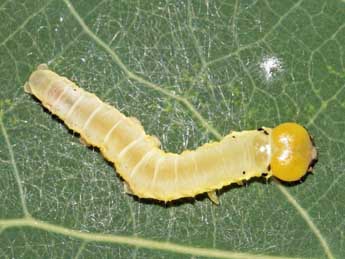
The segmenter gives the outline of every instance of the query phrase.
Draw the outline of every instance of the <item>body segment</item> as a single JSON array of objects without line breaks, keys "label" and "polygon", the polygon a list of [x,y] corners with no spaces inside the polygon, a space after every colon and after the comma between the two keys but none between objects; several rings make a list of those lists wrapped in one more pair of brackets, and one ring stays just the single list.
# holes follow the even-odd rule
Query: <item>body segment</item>
[{"label": "body segment", "polygon": [[[25,90],[40,100],[45,107],[64,121],[68,127],[79,133],[86,143],[93,146],[99,147],[106,159],[114,163],[117,171],[126,182],[131,192],[139,197],[168,201],[186,197],[193,197],[198,194],[206,192],[210,193],[227,185],[260,176],[264,173],[269,177],[274,173],[270,168],[271,161],[274,161],[274,168],[281,169],[276,157],[272,157],[272,152],[282,152],[283,147],[279,144],[273,145],[272,129],[266,128],[256,130],[237,132],[232,132],[220,141],[206,144],[194,150],[188,150],[178,154],[168,153],[160,149],[159,144],[154,137],[147,135],[142,127],[135,119],[127,117],[121,113],[115,108],[103,102],[96,96],[83,90],[66,78],[62,77],[51,71],[47,67],[41,66],[33,72],[25,86]],[[312,144],[306,143],[295,161],[305,163],[297,169],[304,171],[306,162],[316,158],[316,151]],[[284,180],[299,180],[298,176],[286,177],[277,174],[278,177]],[[290,169],[285,166],[283,174]],[[303,161],[303,152],[307,154]]]}]

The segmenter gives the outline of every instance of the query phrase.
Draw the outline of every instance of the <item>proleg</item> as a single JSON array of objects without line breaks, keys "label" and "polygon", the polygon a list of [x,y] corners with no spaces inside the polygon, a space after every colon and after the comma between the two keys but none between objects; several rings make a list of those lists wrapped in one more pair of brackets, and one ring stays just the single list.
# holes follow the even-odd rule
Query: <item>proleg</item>
[{"label": "proleg", "polygon": [[240,183],[253,177],[260,177],[264,174],[268,178],[272,176],[276,177],[283,181],[297,181],[311,170],[317,159],[317,151],[307,130],[298,124],[290,122],[279,125],[273,129],[265,127],[255,130],[250,130],[238,132],[233,131],[219,141],[205,144],[194,150],[186,150],[179,154],[166,152],[160,148],[160,142],[156,137],[147,135],[138,120],[131,117],[127,117],[112,106],[103,102],[95,95],[85,91],[67,78],[60,76],[52,71],[45,65],[40,65],[37,70],[32,73],[25,85],[25,91],[33,95],[51,112],[59,117],[72,130],[79,133],[82,139],[86,144],[98,147],[105,158],[115,164],[116,170],[125,181],[126,191],[141,198],[151,198],[167,202],[185,197],[192,197],[201,193],[207,193],[214,203],[219,202],[215,191],[233,183]]}]

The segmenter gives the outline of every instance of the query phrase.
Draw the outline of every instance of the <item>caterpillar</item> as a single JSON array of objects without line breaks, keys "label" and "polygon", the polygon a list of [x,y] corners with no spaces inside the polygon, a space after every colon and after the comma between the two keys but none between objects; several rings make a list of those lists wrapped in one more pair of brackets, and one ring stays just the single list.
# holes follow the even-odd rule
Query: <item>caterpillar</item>
[{"label": "caterpillar", "polygon": [[47,65],[41,64],[31,75],[24,86],[24,90],[33,95],[52,113],[58,116],[72,130],[79,133],[82,140],[88,145],[98,147],[103,156],[114,164],[117,172],[124,180],[126,192],[142,198],[149,198],[167,202],[185,197],[193,197],[201,193],[207,193],[212,202],[219,203],[216,191],[227,185],[234,183],[240,184],[244,181],[254,177],[264,176],[268,178],[273,176],[283,181],[291,182],[296,181],[312,170],[317,158],[317,153],[313,140],[305,128],[297,123],[287,122],[279,125],[274,128],[263,127],[256,130],[249,130],[238,132],[232,131],[220,141],[205,144],[194,150],[186,150],[179,154],[165,152],[161,149],[159,140],[155,137],[146,134],[138,119],[127,117],[109,104],[103,102],[93,94],[85,91],[68,79],[57,74],[49,69]]}]

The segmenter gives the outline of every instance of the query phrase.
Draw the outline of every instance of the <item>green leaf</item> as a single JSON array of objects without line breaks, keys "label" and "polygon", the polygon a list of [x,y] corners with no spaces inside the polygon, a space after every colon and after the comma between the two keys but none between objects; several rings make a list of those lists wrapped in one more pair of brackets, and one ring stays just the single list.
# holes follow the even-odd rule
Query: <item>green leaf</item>
[{"label": "green leaf", "polygon": [[[345,2],[340,0],[310,1],[123,1],[115,0],[91,1],[1,0],[0,6],[0,258],[184,258],[215,257],[230,258],[289,258],[344,258],[345,172],[345,48]],[[254,129],[261,126],[273,127],[283,121],[296,121],[307,127],[315,139],[319,154],[319,161],[314,170],[302,183],[287,185],[255,179],[243,187],[231,186],[221,191],[221,206],[215,206],[203,195],[169,204],[137,199],[123,193],[123,183],[97,150],[83,146],[77,137],[30,96],[25,94],[22,87],[30,74],[40,63],[48,63],[51,69],[75,81],[82,87],[115,106],[125,114],[139,118],[148,133],[159,137],[165,150],[177,152],[196,147],[234,130]]]}]

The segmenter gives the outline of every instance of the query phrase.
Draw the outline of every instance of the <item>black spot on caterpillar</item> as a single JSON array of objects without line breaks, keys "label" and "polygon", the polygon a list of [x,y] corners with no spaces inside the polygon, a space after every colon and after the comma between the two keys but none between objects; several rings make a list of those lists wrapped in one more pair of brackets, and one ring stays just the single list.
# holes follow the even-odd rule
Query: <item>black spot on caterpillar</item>
[{"label": "black spot on caterpillar", "polygon": [[271,170],[271,166],[270,163],[267,167],[267,171],[270,171]]},{"label": "black spot on caterpillar", "polygon": [[262,127],[261,127],[256,130],[261,131],[265,134],[268,135],[269,135],[268,131],[267,131]]},{"label": "black spot on caterpillar", "polygon": [[157,138],[147,135],[137,119],[126,117],[115,108],[103,102],[93,94],[85,91],[66,78],[56,74],[43,64],[39,66],[37,70],[33,72],[24,87],[25,91],[32,94],[41,101],[43,106],[63,120],[68,127],[79,134],[84,142],[89,145],[98,147],[105,158],[113,163],[117,171],[126,182],[126,191],[142,198],[151,198],[164,201],[176,200],[185,197],[193,197],[200,193],[207,193],[213,202],[218,203],[218,199],[215,191],[232,183],[240,183],[253,177],[261,177],[263,172],[267,178],[274,176],[284,181],[295,181],[301,178],[313,164],[317,157],[316,150],[307,131],[297,123],[283,123],[272,129],[264,127],[257,130],[249,130],[238,132],[232,132],[219,141],[205,144],[195,150],[186,150],[180,154],[168,153],[160,149]]}]

